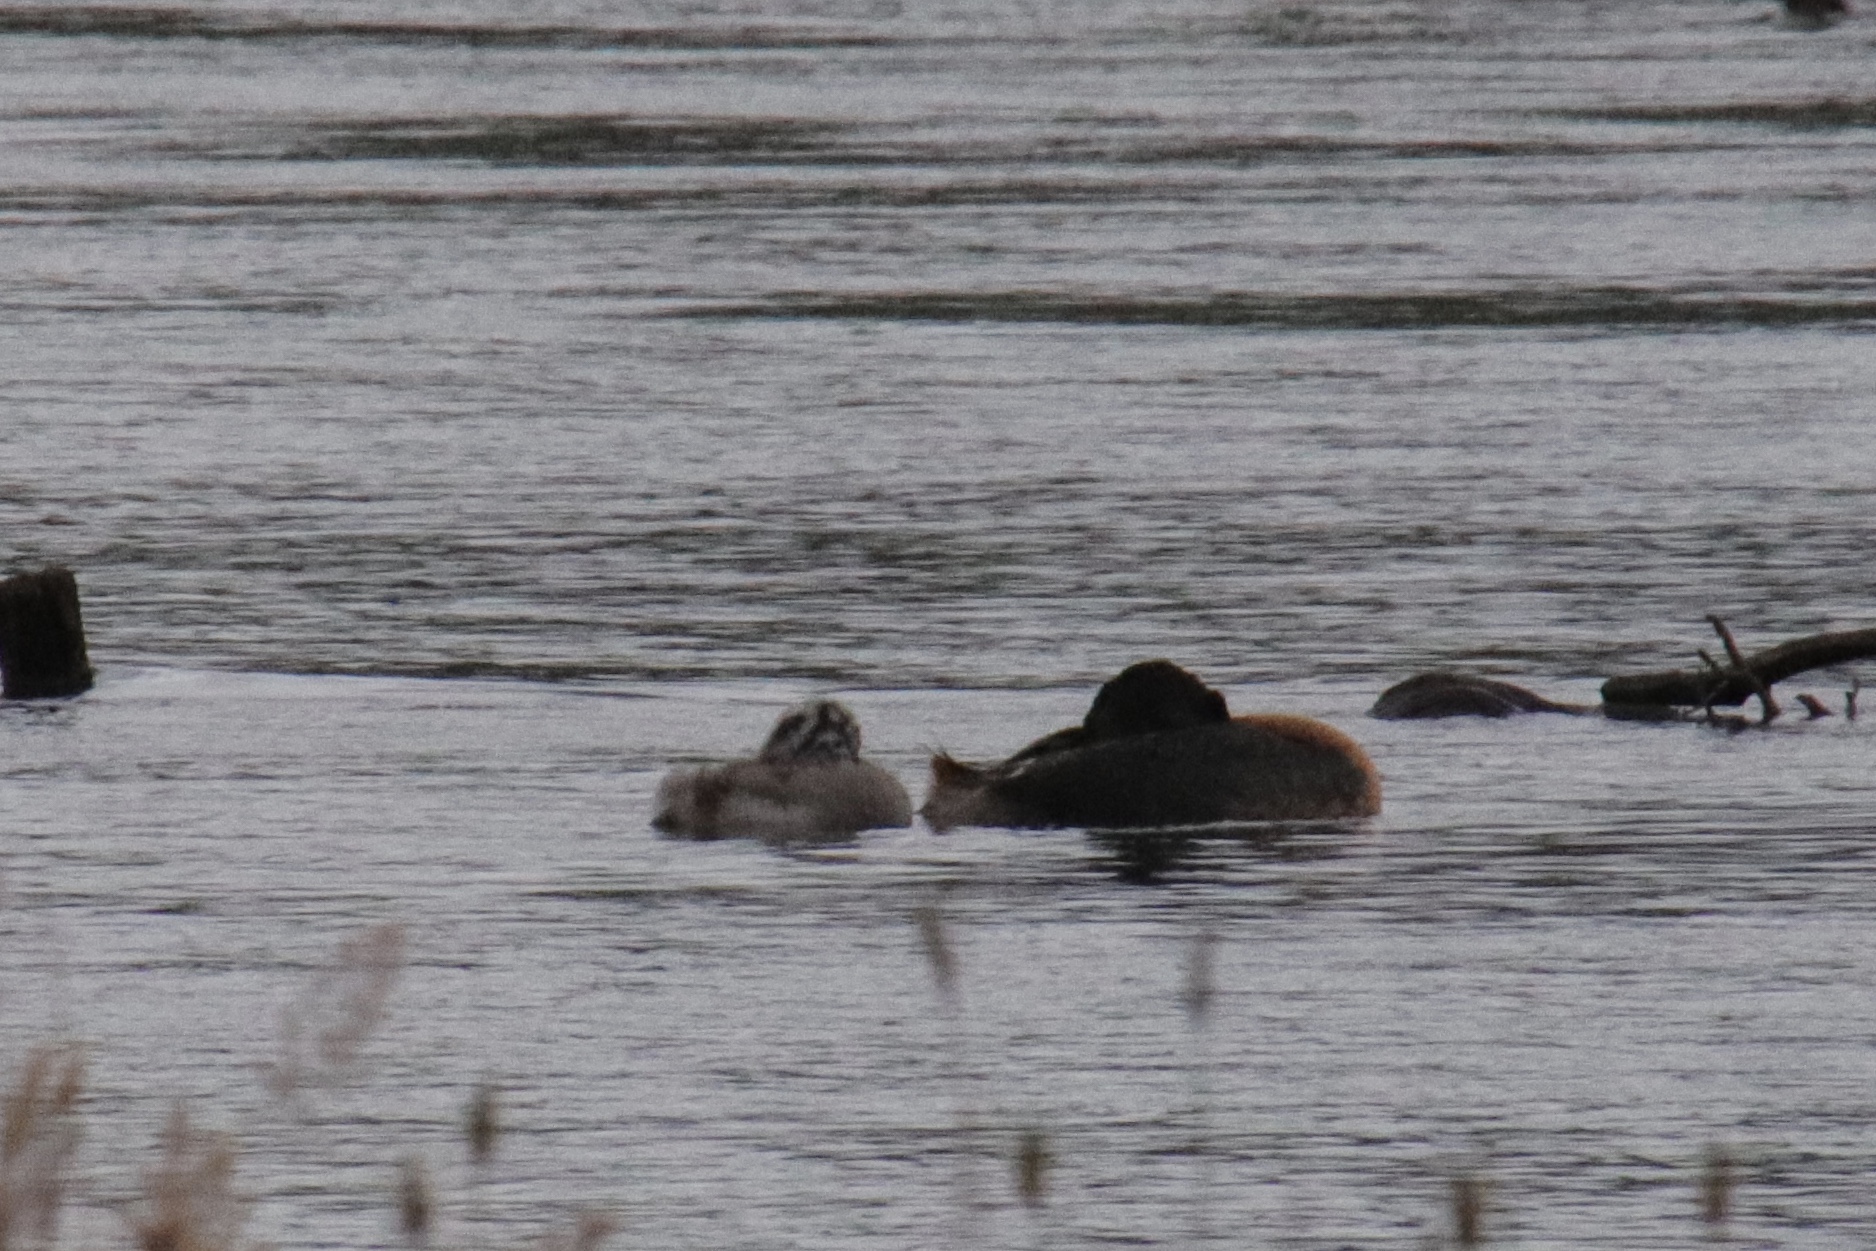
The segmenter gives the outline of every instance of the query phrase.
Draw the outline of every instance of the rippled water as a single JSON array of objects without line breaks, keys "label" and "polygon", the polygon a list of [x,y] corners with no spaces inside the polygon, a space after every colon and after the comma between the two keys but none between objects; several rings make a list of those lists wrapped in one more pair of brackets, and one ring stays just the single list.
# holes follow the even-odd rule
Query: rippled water
[{"label": "rippled water", "polygon": [[[0,1061],[52,1037],[83,1039],[91,1067],[67,1243],[110,1245],[173,1099],[238,1137],[250,1235],[286,1248],[395,1244],[394,1175],[414,1152],[437,1179],[441,1245],[518,1245],[592,1207],[620,1218],[614,1245],[700,1248],[1151,1245],[1418,1246],[1446,1239],[1449,1177],[1489,1177],[1488,1229],[1512,1246],[1701,1246],[1694,1177],[1709,1143],[1740,1161],[1733,1234],[1750,1245],[1838,1247],[1870,1237],[1876,1026],[1870,732],[1842,718],[1748,733],[1564,719],[1501,724],[1372,722],[1361,715],[1382,687],[1429,665],[1467,665],[1585,700],[1605,674],[1688,663],[1719,611],[1749,643],[1870,623],[1876,414],[1876,36],[1868,19],[1801,32],[1758,3],[1224,3],[472,5],[0,7],[0,555],[78,570],[100,686],[68,705],[0,707]],[[1361,737],[1387,776],[1380,818],[1147,848],[1075,834],[897,831],[812,850],[661,841],[648,830],[650,792],[669,766],[748,751],[789,700],[830,690],[860,711],[872,751],[919,795],[927,750],[991,758],[1080,715],[1094,684],[1132,659],[1174,656],[1252,707],[1311,710]],[[403,924],[410,962],[358,1061],[281,1099],[262,1078],[339,943],[385,921]],[[458,1119],[481,1081],[501,1086],[508,1132],[488,1165],[466,1164]],[[958,1002],[937,994],[913,917],[936,902],[958,955]],[[1049,1202],[1018,1205],[1008,1158],[1023,1129],[1049,1135]],[[1188,958],[1215,934],[1217,1000],[1201,1023],[1180,1006]],[[1794,683],[1837,704],[1851,674]]]}]

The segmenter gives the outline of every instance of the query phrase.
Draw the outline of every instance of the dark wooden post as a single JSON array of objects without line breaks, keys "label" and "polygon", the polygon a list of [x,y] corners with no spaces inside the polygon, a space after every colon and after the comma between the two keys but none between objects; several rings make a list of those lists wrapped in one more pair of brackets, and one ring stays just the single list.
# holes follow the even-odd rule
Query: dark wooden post
[{"label": "dark wooden post", "polygon": [[94,674],[88,659],[75,577],[68,568],[54,566],[0,580],[0,696],[13,699],[55,698],[80,694],[91,687]]}]

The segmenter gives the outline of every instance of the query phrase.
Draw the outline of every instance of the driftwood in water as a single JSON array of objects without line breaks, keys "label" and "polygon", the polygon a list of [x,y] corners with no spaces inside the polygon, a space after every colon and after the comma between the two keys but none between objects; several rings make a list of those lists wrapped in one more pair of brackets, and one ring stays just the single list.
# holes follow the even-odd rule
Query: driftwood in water
[{"label": "driftwood in water", "polygon": [[91,687],[94,673],[88,660],[76,582],[72,572],[59,566],[0,579],[0,696],[12,699],[56,698],[79,694]]},{"label": "driftwood in water", "polygon": [[[1603,683],[1601,707],[1557,703],[1511,683],[1466,674],[1445,672],[1423,673],[1387,689],[1371,709],[1369,714],[1380,719],[1431,719],[1456,716],[1502,717],[1525,712],[1600,713],[1613,718],[1632,720],[1688,720],[1693,708],[1713,719],[1715,706],[1736,706],[1755,694],[1761,701],[1761,723],[1768,723],[1781,714],[1770,688],[1776,683],[1807,671],[1876,657],[1876,628],[1805,636],[1748,656],[1742,653],[1725,622],[1716,616],[1708,619],[1727,650],[1725,666],[1700,650],[1703,669],[1666,671],[1612,678]],[[1855,721],[1860,683],[1854,679],[1845,699],[1845,715]],[[1830,715],[1821,702],[1809,695],[1797,697],[1813,718]]]},{"label": "driftwood in water", "polygon": [[[1703,670],[1669,670],[1614,677],[1602,684],[1602,708],[1552,701],[1520,686],[1466,673],[1422,673],[1385,689],[1367,714],[1388,720],[1429,720],[1443,716],[1509,716],[1518,713],[1596,713],[1626,720],[1688,720],[1687,709],[1702,709],[1711,721],[1715,707],[1746,702],[1749,695],[1760,698],[1760,722],[1771,722],[1779,712],[1770,688],[1799,673],[1876,657],[1876,630],[1841,630],[1835,634],[1810,634],[1747,657],[1719,617],[1708,617],[1726,649],[1726,665],[1702,651]],[[1844,699],[1844,715],[1857,719],[1857,682],[1854,678]],[[1830,716],[1816,697],[1798,696],[1811,716]]]},{"label": "driftwood in water", "polygon": [[1738,705],[1778,682],[1810,670],[1876,657],[1876,628],[1805,636],[1734,660],[1728,669],[1660,671],[1612,678],[1605,682],[1601,692],[1605,707],[1641,706],[1695,708]]}]

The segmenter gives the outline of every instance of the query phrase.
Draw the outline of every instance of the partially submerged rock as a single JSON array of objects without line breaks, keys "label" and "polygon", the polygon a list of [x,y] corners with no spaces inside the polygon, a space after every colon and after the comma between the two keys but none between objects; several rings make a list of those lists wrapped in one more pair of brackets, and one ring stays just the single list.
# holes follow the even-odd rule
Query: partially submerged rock
[{"label": "partially submerged rock", "polygon": [[1441,671],[1419,674],[1385,690],[1369,711],[1377,719],[1432,719],[1460,716],[1504,717],[1520,713],[1541,712],[1580,714],[1594,710],[1585,706],[1554,702],[1512,683],[1467,674]]}]

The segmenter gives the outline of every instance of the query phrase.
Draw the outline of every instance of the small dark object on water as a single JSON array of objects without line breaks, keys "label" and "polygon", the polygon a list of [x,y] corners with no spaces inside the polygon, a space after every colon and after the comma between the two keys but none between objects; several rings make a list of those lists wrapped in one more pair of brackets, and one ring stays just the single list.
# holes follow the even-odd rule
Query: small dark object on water
[{"label": "small dark object on water", "polygon": [[1850,7],[1846,0],[1784,0],[1784,6],[1789,17],[1797,24],[1812,29],[1822,29],[1849,15]]},{"label": "small dark object on water", "polygon": [[0,582],[0,696],[11,699],[40,699],[73,696],[90,689],[95,675],[88,659],[75,577],[68,568],[53,566],[35,572],[19,573]]},{"label": "small dark object on water", "polygon": [[1467,674],[1447,672],[1431,672],[1414,676],[1385,690],[1370,710],[1370,715],[1379,719],[1431,719],[1459,716],[1503,717],[1526,712],[1554,712],[1576,715],[1592,710],[1581,706],[1556,703],[1514,684]]}]

